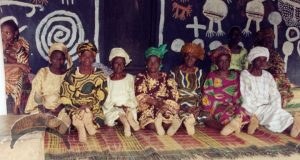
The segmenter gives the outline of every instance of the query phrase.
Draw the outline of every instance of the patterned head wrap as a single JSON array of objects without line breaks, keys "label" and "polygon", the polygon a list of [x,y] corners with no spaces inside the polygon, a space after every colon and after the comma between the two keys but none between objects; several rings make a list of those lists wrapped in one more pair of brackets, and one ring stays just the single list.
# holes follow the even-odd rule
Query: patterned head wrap
[{"label": "patterned head wrap", "polygon": [[251,62],[258,57],[266,57],[268,62],[269,58],[269,51],[266,47],[262,47],[258,46],[253,48],[252,48],[249,53],[247,59],[249,63],[253,63]]},{"label": "patterned head wrap", "polygon": [[[64,53],[65,55],[65,56],[67,63],[67,68],[70,68],[72,65],[72,61],[70,55],[69,55],[67,47],[62,43],[54,43],[50,46],[49,50],[49,54],[48,52],[49,57],[51,56],[54,51],[60,51]],[[49,60],[50,62],[50,59]]]},{"label": "patterned head wrap", "polygon": [[201,45],[199,45],[192,43],[186,43],[186,45],[185,43],[181,49],[181,53],[186,54],[187,54],[201,60],[205,59],[204,58],[205,52],[203,48],[202,49]]},{"label": "patterned head wrap", "polygon": [[124,65],[127,65],[132,61],[127,53],[124,49],[120,48],[113,48],[110,53],[109,58],[110,63],[115,57],[123,57],[125,59],[125,63],[127,63]]},{"label": "patterned head wrap", "polygon": [[93,43],[87,42],[89,43],[83,43],[79,44],[77,48],[77,52],[78,56],[81,56],[82,53],[86,51],[89,51],[93,53],[95,57],[97,53],[97,49],[96,47]]},{"label": "patterned head wrap", "polygon": [[160,59],[164,59],[163,58],[165,54],[168,50],[167,51],[166,46],[168,45],[165,44],[161,45],[157,48],[156,47],[152,47],[148,48],[145,52],[145,57],[147,58],[151,56],[156,56],[160,58]]},{"label": "patterned head wrap", "polygon": [[219,57],[223,55],[227,55],[231,56],[231,52],[229,48],[223,45],[220,46],[214,50],[212,51],[210,56],[213,63],[215,63]]}]

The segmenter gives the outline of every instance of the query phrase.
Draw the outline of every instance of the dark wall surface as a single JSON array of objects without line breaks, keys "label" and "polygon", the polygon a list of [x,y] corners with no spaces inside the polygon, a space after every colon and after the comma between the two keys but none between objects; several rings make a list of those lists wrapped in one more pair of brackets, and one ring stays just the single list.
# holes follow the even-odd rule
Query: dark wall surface
[{"label": "dark wall surface", "polygon": [[[113,47],[123,47],[130,55],[133,61],[128,68],[130,72],[141,71],[144,67],[144,51],[150,46],[156,46],[162,43],[167,43],[169,52],[164,61],[164,69],[168,71],[176,65],[181,64],[181,56],[178,50],[182,43],[191,41],[202,42],[207,52],[219,42],[227,44],[227,32],[231,27],[236,25],[248,32],[243,35],[242,44],[249,50],[253,44],[253,36],[257,29],[256,22],[262,21],[259,24],[260,28],[267,27],[273,27],[274,22],[278,22],[278,45],[276,49],[284,59],[283,49],[293,51],[287,58],[287,73],[291,81],[300,86],[300,40],[300,35],[299,31],[300,21],[300,5],[298,1],[282,0],[231,0],[188,0],[52,0],[45,1],[47,0],[0,0],[0,13],[1,23],[5,20],[13,18],[17,21],[21,31],[21,35],[25,37],[30,43],[30,64],[34,73],[36,73],[38,69],[47,65],[47,57],[48,47],[55,41],[66,43],[75,62],[77,58],[75,52],[78,43],[85,41],[90,41],[95,43],[99,49],[100,54],[99,58],[102,63],[109,65],[108,60],[109,51]],[[197,20],[199,29],[197,34],[191,26]],[[208,68],[209,64],[205,62],[198,64],[204,68]],[[209,27],[210,17],[215,20],[211,28]],[[248,20],[252,19],[249,26],[249,30],[245,29]],[[248,5],[248,13],[252,13],[252,17],[246,14],[246,6]]]}]

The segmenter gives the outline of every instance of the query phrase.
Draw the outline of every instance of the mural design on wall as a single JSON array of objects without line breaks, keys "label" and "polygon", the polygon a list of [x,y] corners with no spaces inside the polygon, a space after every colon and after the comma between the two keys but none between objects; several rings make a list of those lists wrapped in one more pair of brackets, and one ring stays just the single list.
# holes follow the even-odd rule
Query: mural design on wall
[{"label": "mural design on wall", "polygon": [[163,32],[164,28],[165,14],[165,0],[160,0],[160,17],[159,24],[158,39],[158,45],[161,45],[163,42]]},{"label": "mural design on wall", "polygon": [[[41,5],[34,4],[22,2],[11,0],[5,0],[0,2],[0,7],[3,6],[8,6],[13,5],[21,7],[31,8],[31,11],[25,14],[28,18],[32,17],[36,12],[36,8],[39,8],[39,11],[43,11],[44,9],[45,8]],[[17,18],[13,16],[5,16],[0,19],[0,24],[8,20],[13,20],[19,27],[19,31],[20,33],[25,30],[28,26],[26,25],[21,26],[18,22]],[[2,13],[2,10],[1,11]]]},{"label": "mural design on wall", "polygon": [[[182,47],[185,43],[182,39],[178,38],[174,40],[173,41],[171,45],[171,50],[178,53],[180,52]],[[204,46],[204,41],[201,39],[196,38],[196,39],[192,41],[192,43],[196,44],[200,44],[203,48]]]},{"label": "mural design on wall", "polygon": [[[204,42],[203,40],[198,38],[199,36],[199,30],[206,30],[206,26],[204,25],[199,24],[198,22],[198,18],[199,17],[195,16],[193,18],[193,22],[195,22],[191,24],[187,24],[186,27],[188,29],[194,29],[194,38],[193,43],[198,44],[200,44],[203,48],[204,46]],[[175,52],[180,52],[181,48],[185,43],[182,39],[178,38],[174,39],[171,45],[171,49]]]},{"label": "mural design on wall", "polygon": [[66,2],[66,5],[72,4],[73,5],[74,4],[74,0],[61,0],[61,3],[64,5]]},{"label": "mural design on wall", "polygon": [[268,19],[270,23],[271,24],[272,24],[274,29],[273,29],[275,37],[274,42],[274,47],[277,48],[278,48],[278,26],[282,21],[282,17],[279,12],[275,11],[273,12],[271,12],[268,17]]},{"label": "mural design on wall", "polygon": [[213,41],[209,44],[209,47],[210,51],[211,51],[217,48],[222,45],[222,42],[221,42],[217,40]]},{"label": "mural design on wall", "polygon": [[252,32],[249,30],[251,22],[254,21],[255,21],[256,25],[256,32],[260,30],[260,24],[263,19],[264,15],[264,7],[262,2],[266,1],[264,0],[253,0],[249,2],[248,2],[246,6],[246,15],[248,19],[247,22],[246,26],[243,30],[242,33],[247,36],[251,34]]},{"label": "mural design on wall", "polygon": [[194,16],[193,18],[193,22],[195,23],[191,24],[187,24],[186,27],[186,28],[190,29],[194,29],[194,37],[199,37],[199,29],[204,30],[206,30],[206,26],[204,25],[202,25],[198,23],[198,19],[197,16]]},{"label": "mural design on wall", "polygon": [[0,3],[0,8],[1,6],[5,6],[8,5],[6,6],[14,5],[22,7],[26,7],[31,8],[31,11],[27,13],[26,14],[27,17],[32,17],[36,12],[36,8],[39,8],[39,11],[43,11],[44,9],[45,8],[41,5],[34,4],[17,1],[11,0],[1,0]]},{"label": "mural design on wall", "polygon": [[[206,1],[203,7],[203,15],[209,19],[209,25],[206,34],[207,37],[213,37],[214,35],[218,36],[222,36],[226,34],[225,33],[222,29],[221,21],[226,17],[228,13],[228,9],[226,3],[221,0],[206,0]],[[216,33],[213,29],[213,24],[216,23],[218,23],[217,24],[218,29]]]},{"label": "mural design on wall", "polygon": [[[192,12],[192,6],[189,4],[186,5],[180,4],[175,0],[171,0],[173,1],[172,6],[172,11],[173,13],[174,11],[173,16],[175,19],[184,20],[188,17],[190,17]],[[188,0],[179,0],[183,3],[187,3],[190,1]]]},{"label": "mural design on wall", "polygon": [[297,49],[297,51],[300,57],[300,51],[299,46],[300,42],[299,38],[300,40],[300,32],[298,28],[296,27],[288,27],[288,29],[286,31],[285,36],[287,40],[288,41],[284,42],[282,50],[285,56],[284,58],[285,66],[285,72],[287,72],[288,57],[292,54],[294,49],[294,45],[293,42],[297,42],[295,41],[299,40],[296,47]]},{"label": "mural design on wall", "polygon": [[21,26],[19,24],[16,18],[17,17],[11,16],[6,16],[0,19],[0,25],[4,22],[9,20],[13,20],[19,27],[19,33],[20,33],[25,30],[28,26],[27,25]]},{"label": "mural design on wall", "polygon": [[37,4],[45,5],[48,4],[48,0],[32,0],[32,3]]},{"label": "mural design on wall", "polygon": [[175,52],[179,53],[180,52],[182,47],[185,43],[182,39],[179,38],[174,40],[173,41],[171,45],[171,49]]},{"label": "mural design on wall", "polygon": [[283,43],[282,50],[284,54],[284,59],[285,65],[284,67],[286,73],[287,71],[288,57],[293,53],[294,47],[293,43],[289,42],[290,41],[286,41]]},{"label": "mural design on wall", "polygon": [[300,41],[298,41],[297,46],[297,52],[300,57]]},{"label": "mural design on wall", "polygon": [[50,46],[51,46],[53,42],[60,42],[65,44],[69,50],[69,52],[71,56],[73,61],[77,59],[78,57],[76,53],[76,50],[77,44],[83,42],[85,37],[85,33],[80,19],[79,19],[78,15],[72,12],[63,10],[58,10],[51,13],[44,17],[38,25],[36,30],[35,37],[36,45],[37,49],[41,55],[45,60],[48,60],[48,50]]},{"label": "mural design on wall", "polygon": [[[266,28],[272,27],[275,35],[273,44],[276,51],[282,56],[285,63],[285,70],[292,83],[300,86],[300,74],[299,70],[300,46],[300,0],[239,0],[233,1],[229,4],[227,0],[205,0],[207,1],[190,0],[189,2],[193,7],[193,11],[190,18],[183,22],[179,21],[174,21],[172,14],[165,14],[165,10],[170,11],[171,1],[160,0],[161,13],[160,22],[159,39],[159,44],[165,43],[170,45],[170,50],[165,69],[167,71],[176,65],[182,63],[176,53],[180,52],[182,45],[186,42],[191,42],[202,44],[207,52],[227,42],[227,36],[221,36],[217,37],[217,32],[219,28],[226,30],[235,25],[241,27],[243,32],[242,42],[238,43],[249,51],[253,46],[255,35],[253,33],[260,30],[262,26]],[[222,23],[222,27],[217,28],[217,25],[212,26],[217,17]],[[228,13],[217,16],[220,10],[228,10]],[[205,67],[206,64],[201,63],[198,67]],[[280,8],[284,5],[288,6],[288,8]],[[218,3],[224,6],[222,9]],[[210,7],[207,6],[211,3]],[[205,26],[207,29],[204,31]]]},{"label": "mural design on wall", "polygon": [[198,38],[195,39],[191,42],[195,44],[200,44],[204,49],[205,45],[205,44],[203,40]]},{"label": "mural design on wall", "polygon": [[278,0],[278,9],[282,15],[283,19],[284,20],[286,25],[290,27],[295,26],[300,26],[300,0]]},{"label": "mural design on wall", "polygon": [[293,42],[297,41],[300,37],[300,32],[298,28],[296,27],[288,27],[287,31],[286,29],[286,33],[285,35],[287,40],[291,42]]}]

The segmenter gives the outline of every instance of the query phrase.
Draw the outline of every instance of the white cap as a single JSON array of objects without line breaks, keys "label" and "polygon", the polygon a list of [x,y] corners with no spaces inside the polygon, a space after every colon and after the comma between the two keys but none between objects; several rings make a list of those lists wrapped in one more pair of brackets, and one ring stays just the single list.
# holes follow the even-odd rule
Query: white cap
[{"label": "white cap", "polygon": [[252,63],[253,60],[258,57],[266,57],[268,62],[269,58],[269,54],[270,54],[268,49],[265,47],[258,46],[253,48],[252,48],[249,53],[248,56],[247,60],[248,60],[249,63]]},{"label": "white cap", "polygon": [[115,57],[121,57],[125,58],[125,62],[126,64],[124,65],[127,65],[132,61],[127,53],[124,49],[120,48],[113,48],[110,53],[109,58],[110,63]]}]

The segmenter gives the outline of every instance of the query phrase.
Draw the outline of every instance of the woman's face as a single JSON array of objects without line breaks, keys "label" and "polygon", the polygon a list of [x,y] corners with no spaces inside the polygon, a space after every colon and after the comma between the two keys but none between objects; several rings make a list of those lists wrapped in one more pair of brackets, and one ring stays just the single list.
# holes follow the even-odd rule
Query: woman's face
[{"label": "woman's face", "polygon": [[241,32],[239,30],[235,29],[234,32],[233,30],[230,36],[230,40],[236,43],[239,43],[241,40]]},{"label": "woman's face", "polygon": [[114,73],[122,73],[124,71],[125,67],[125,58],[121,57],[115,57],[114,59],[113,57],[112,64],[112,68]]},{"label": "woman's face", "polygon": [[262,56],[255,58],[252,63],[252,66],[256,69],[262,70],[267,68],[267,58]]},{"label": "woman's face", "polygon": [[56,50],[54,51],[53,51],[50,57],[51,66],[55,68],[59,69],[64,67],[65,59],[66,61],[65,54],[61,51]]},{"label": "woman's face", "polygon": [[231,59],[230,55],[226,54],[224,55],[222,55],[217,58],[216,64],[219,70],[224,71],[228,70],[230,66],[230,63]]},{"label": "woman's face", "polygon": [[184,56],[185,65],[190,68],[193,67],[194,67],[195,63],[197,59],[194,57],[187,54],[186,54],[185,58]]},{"label": "woman's face", "polygon": [[93,52],[91,51],[85,51],[80,55],[79,60],[80,64],[86,66],[90,66],[90,68],[95,61],[95,57]]},{"label": "woman's face", "polygon": [[15,34],[15,31],[14,33],[13,28],[7,25],[5,25],[1,27],[2,40],[4,43],[8,43],[13,42]]},{"label": "woman's face", "polygon": [[160,63],[160,58],[159,58],[156,56],[150,56],[149,58],[148,56],[147,63],[147,68],[148,72],[153,73],[155,73],[159,71]]}]

